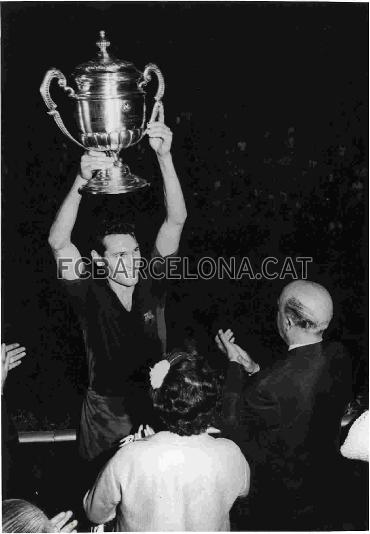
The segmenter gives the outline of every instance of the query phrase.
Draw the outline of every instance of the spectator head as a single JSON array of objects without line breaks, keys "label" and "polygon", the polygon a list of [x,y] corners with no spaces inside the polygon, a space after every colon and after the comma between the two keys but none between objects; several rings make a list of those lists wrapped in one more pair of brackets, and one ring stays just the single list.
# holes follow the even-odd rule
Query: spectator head
[{"label": "spectator head", "polygon": [[18,499],[11,499],[2,501],[2,532],[11,533],[44,533],[49,532],[49,521],[45,514],[36,506],[26,501]]},{"label": "spectator head", "polygon": [[168,357],[168,361],[163,361],[157,364],[158,368],[164,365],[164,372],[159,382],[155,384],[151,376],[153,406],[164,429],[182,436],[189,436],[203,433],[209,427],[214,425],[220,396],[220,385],[216,374],[200,356],[180,351],[175,351]]},{"label": "spectator head", "polygon": [[92,258],[97,266],[99,266],[103,273],[105,271],[109,278],[120,285],[127,286],[134,286],[138,281],[140,262],[141,256],[139,246],[135,236],[134,225],[114,219],[112,220],[104,221],[99,227],[93,239],[91,254]]},{"label": "spectator head", "polygon": [[324,287],[316,283],[302,280],[298,280],[287,285],[283,290],[279,298],[278,303],[277,324],[280,335],[288,345],[311,343],[321,341],[324,332],[328,326],[333,316],[333,303],[330,295]]}]

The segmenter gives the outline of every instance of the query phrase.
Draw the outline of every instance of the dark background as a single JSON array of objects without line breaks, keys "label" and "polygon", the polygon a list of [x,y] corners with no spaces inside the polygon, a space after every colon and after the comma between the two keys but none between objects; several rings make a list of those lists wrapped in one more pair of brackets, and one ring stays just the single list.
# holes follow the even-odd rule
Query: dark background
[{"label": "dark background", "polygon": [[[182,250],[194,263],[200,256],[248,256],[256,271],[263,256],[313,256],[308,277],[327,286],[335,301],[335,315],[328,336],[346,341],[355,363],[367,361],[367,324],[368,64],[368,4],[303,3],[87,2],[2,2],[2,305],[2,341],[24,343],[28,354],[21,367],[12,372],[7,385],[12,412],[20,429],[74,428],[78,422],[80,398],[86,378],[83,346],[75,317],[57,281],[54,262],[47,243],[48,232],[58,208],[74,179],[82,151],[65,137],[47,114],[38,90],[47,69],[53,66],[62,70],[71,86],[73,67],[95,56],[98,31],[104,28],[112,44],[111,51],[121,59],[132,60],[141,71],[148,62],[158,63],[166,79],[165,107],[167,123],[174,132],[173,155],[186,199],[189,217],[182,237]],[[292,280],[240,280],[178,281],[172,285],[167,308],[171,345],[180,343],[186,335],[208,342],[217,327],[233,327],[242,346],[249,348],[258,360],[266,349],[280,350],[283,346],[275,331],[276,300],[282,286]],[[130,196],[83,198],[74,238],[83,253],[88,252],[86,237],[104,212],[122,212],[126,218],[135,220],[150,243],[163,217],[160,179],[154,155],[146,139],[123,154],[134,171],[152,181],[151,191]],[[73,131],[72,104],[54,81],[51,92],[68,126]],[[148,104],[156,87],[148,88]]]}]

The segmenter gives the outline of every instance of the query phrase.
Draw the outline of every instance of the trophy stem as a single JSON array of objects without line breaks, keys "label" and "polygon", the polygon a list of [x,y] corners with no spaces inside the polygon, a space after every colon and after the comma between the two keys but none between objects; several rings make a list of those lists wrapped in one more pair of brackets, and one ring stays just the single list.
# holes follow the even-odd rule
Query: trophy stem
[{"label": "trophy stem", "polygon": [[117,194],[128,193],[151,185],[144,179],[132,174],[128,165],[122,162],[122,160],[116,156],[116,160],[110,169],[94,171],[93,176],[88,182],[88,183],[79,189],[79,193],[100,194]]}]

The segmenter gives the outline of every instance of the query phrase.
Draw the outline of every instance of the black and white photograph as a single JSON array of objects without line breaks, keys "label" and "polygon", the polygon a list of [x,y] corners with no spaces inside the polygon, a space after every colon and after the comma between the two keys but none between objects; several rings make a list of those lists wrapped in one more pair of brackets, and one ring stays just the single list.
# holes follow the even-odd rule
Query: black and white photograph
[{"label": "black and white photograph", "polygon": [[2,532],[210,532],[369,531],[368,280],[369,259],[368,200],[369,2],[244,1],[5,1],[1,2],[2,87],[1,382]]}]

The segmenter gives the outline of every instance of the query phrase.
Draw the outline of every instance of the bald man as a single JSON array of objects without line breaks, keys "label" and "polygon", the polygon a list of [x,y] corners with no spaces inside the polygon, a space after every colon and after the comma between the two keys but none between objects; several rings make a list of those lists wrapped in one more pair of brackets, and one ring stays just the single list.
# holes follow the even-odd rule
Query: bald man
[{"label": "bald man", "polygon": [[220,330],[216,337],[217,344],[227,355],[230,362],[225,384],[223,414],[223,432],[240,446],[252,468],[251,493],[248,502],[239,506],[242,515],[237,526],[242,530],[299,530],[324,529],[334,527],[337,515],[333,508],[333,502],[337,507],[336,490],[341,489],[340,478],[341,457],[339,451],[340,424],[345,407],[351,396],[351,363],[341,344],[323,342],[323,335],[333,316],[333,304],[329,292],[319,284],[306,281],[295,281],[284,288],[278,300],[277,325],[279,333],[288,348],[284,357],[275,362],[273,366],[263,370],[236,344],[233,332]]}]

